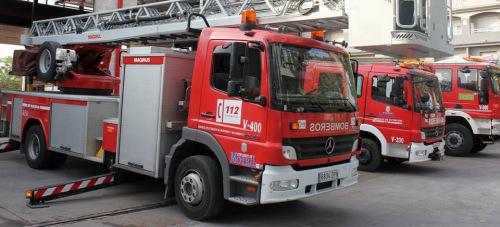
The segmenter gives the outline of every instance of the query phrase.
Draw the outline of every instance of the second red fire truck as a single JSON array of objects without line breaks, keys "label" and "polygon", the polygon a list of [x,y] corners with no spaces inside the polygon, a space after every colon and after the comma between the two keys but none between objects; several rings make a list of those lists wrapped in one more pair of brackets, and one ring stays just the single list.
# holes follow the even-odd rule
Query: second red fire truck
[{"label": "second red fire truck", "polygon": [[500,134],[500,66],[477,58],[455,58],[437,62],[431,65],[439,79],[446,111],[446,128],[447,132],[446,141],[446,153],[449,155],[462,156],[482,151],[489,143],[493,143]]},{"label": "second red fire truck", "polygon": [[358,75],[356,79],[356,89],[362,122],[360,127],[363,144],[362,152],[358,157],[360,163],[359,170],[373,171],[379,168],[386,159],[390,162],[401,162],[406,161],[412,163],[430,160],[441,160],[444,154],[445,114],[440,88],[436,76],[430,72],[418,69],[413,64],[401,63],[400,65],[384,64],[360,65]]}]

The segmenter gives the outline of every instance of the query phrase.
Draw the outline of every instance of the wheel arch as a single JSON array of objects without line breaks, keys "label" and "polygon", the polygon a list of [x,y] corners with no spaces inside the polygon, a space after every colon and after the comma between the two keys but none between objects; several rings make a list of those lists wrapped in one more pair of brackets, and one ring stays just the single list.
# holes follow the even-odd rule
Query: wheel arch
[{"label": "wheel arch", "polygon": [[446,125],[453,123],[455,123],[463,125],[469,129],[473,134],[478,134],[477,130],[478,126],[472,117],[468,114],[462,111],[446,111]]},{"label": "wheel arch", "polygon": [[363,138],[371,139],[372,140],[378,144],[381,150],[381,155],[386,155],[387,153],[387,142],[383,134],[379,129],[372,125],[365,124],[361,124],[360,131],[360,136]]},{"label": "wheel arch", "polygon": [[[465,118],[460,116],[447,116],[446,119],[446,125],[454,123],[462,125],[466,127],[474,134],[478,133],[477,132],[477,127],[473,127],[474,125],[478,126],[473,122],[469,121]],[[474,132],[474,128],[476,128],[476,132]]]},{"label": "wheel arch", "polygon": [[172,196],[174,192],[173,187],[174,175],[181,161],[188,157],[196,155],[205,155],[214,159],[218,164],[221,169],[223,180],[222,179],[223,185],[224,197],[226,200],[229,196],[229,163],[226,155],[222,147],[213,135],[206,132],[194,129],[184,128],[182,134],[182,138],[175,144],[172,147],[165,157],[165,166],[164,181],[167,186],[167,191],[165,195],[167,197]]},{"label": "wheel arch", "polygon": [[29,118],[25,123],[22,129],[22,131],[21,142],[24,143],[25,135],[26,137],[27,132],[32,126],[39,125],[42,127],[43,133],[44,131],[46,141],[48,147],[48,134],[47,136],[48,131],[44,126],[39,119],[33,118]]}]

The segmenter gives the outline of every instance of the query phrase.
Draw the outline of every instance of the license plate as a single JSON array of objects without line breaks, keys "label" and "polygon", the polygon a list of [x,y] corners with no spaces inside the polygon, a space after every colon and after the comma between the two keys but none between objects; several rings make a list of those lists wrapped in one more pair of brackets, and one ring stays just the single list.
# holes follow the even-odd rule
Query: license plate
[{"label": "license plate", "polygon": [[338,171],[336,170],[332,170],[334,171],[330,171],[319,173],[318,174],[318,183],[320,183],[334,180],[338,178]]}]

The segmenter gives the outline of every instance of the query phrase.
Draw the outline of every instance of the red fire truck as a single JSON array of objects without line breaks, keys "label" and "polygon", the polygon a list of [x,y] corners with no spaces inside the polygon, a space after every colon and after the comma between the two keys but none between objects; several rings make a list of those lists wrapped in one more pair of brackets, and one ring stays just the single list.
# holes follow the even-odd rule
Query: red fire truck
[{"label": "red fire truck", "polygon": [[464,156],[470,153],[477,153],[484,149],[489,143],[493,143],[500,134],[500,66],[477,58],[455,58],[437,62],[431,65],[439,79],[443,93],[443,98],[446,111],[446,128],[447,132],[446,141],[446,154],[457,156]]},{"label": "red fire truck", "polygon": [[[222,210],[224,199],[246,205],[265,204],[294,200],[347,187],[357,183],[358,176],[356,155],[361,151],[357,107],[354,90],[354,79],[349,57],[344,49],[325,42],[278,33],[283,28],[256,29],[256,11],[243,11],[241,28],[216,28],[192,29],[194,25],[210,25],[202,14],[191,14],[187,22],[188,28],[177,33],[164,31],[147,37],[135,37],[132,41],[168,39],[176,38],[180,46],[196,48],[196,52],[186,49],[145,46],[132,47],[121,56],[121,82],[118,96],[67,94],[56,92],[36,92],[2,91],[2,116],[4,133],[8,133],[11,147],[20,144],[29,166],[36,169],[61,166],[68,155],[110,165],[117,169],[130,171],[157,178],[164,178],[167,196],[175,196],[184,213],[190,218],[201,220],[213,217]],[[154,32],[166,25],[146,23],[145,27],[112,27],[144,21],[175,20],[168,28],[175,28],[179,13],[148,17],[141,13],[132,21],[105,21],[97,25],[110,26],[110,30],[83,32],[77,28],[53,29],[65,35],[49,35],[36,29],[49,29],[59,23],[49,22],[50,26],[41,26],[43,21],[35,24],[30,39],[33,49],[17,52],[15,58],[19,75],[28,76],[33,71],[39,71],[35,76],[42,81],[56,83],[64,93],[110,93],[117,90],[115,78],[106,70],[109,59],[108,45],[124,42],[123,37],[129,32],[144,32],[146,26],[153,26]],[[33,189],[26,193],[32,205],[71,193],[102,187],[115,180],[114,174],[65,184]],[[177,5],[172,1],[155,4],[160,9],[171,9],[165,4]],[[328,67],[318,66],[320,64],[335,65],[340,74]],[[122,20],[133,8],[111,12],[124,13]],[[312,69],[319,77],[304,77]],[[289,26],[300,25],[297,21],[292,21]],[[78,17],[61,19],[70,22]]]},{"label": "red fire truck", "polygon": [[362,121],[360,128],[363,141],[362,153],[358,157],[360,170],[369,171],[374,171],[384,163],[384,159],[390,162],[401,162],[406,161],[412,163],[430,160],[442,160],[444,151],[445,113],[440,89],[435,75],[429,72],[415,68],[413,64],[401,63],[400,65],[388,64],[382,64],[360,65],[356,81],[356,89],[360,114]]}]

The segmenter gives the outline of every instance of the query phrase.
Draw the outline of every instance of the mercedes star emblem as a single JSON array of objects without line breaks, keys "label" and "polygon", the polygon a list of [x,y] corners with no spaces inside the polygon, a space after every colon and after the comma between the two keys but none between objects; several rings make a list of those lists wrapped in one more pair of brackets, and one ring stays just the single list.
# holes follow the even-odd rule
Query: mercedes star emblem
[{"label": "mercedes star emblem", "polygon": [[326,141],[325,146],[325,150],[328,155],[332,154],[334,150],[335,143],[333,137],[329,137]]}]

